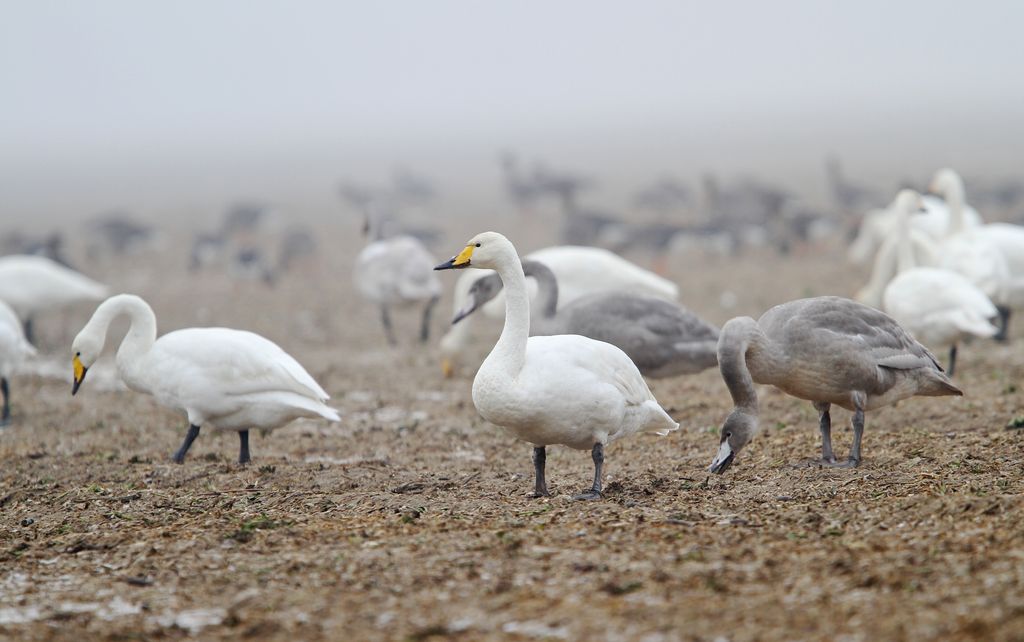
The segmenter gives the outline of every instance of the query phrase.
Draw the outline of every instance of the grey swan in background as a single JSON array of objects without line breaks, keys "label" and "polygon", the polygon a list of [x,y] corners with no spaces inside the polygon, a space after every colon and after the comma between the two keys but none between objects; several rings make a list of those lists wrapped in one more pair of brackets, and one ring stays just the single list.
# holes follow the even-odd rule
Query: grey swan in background
[{"label": "grey swan in background", "polygon": [[[827,296],[795,300],[771,308],[756,321],[749,317],[735,317],[723,326],[718,345],[719,368],[736,406],[722,425],[720,447],[709,470],[721,475],[758,431],[758,399],[753,383],[772,385],[790,395],[811,401],[819,412],[823,465],[848,468],[860,465],[865,412],[914,396],[963,395],[949,379],[933,355],[887,314],[845,298]],[[830,408],[832,404],[853,411],[854,438],[848,461],[837,463],[832,450]]]},{"label": "grey swan in background", "polygon": [[[534,277],[538,285],[536,304],[540,313],[531,326],[531,336],[575,334],[612,344],[624,351],[644,375],[655,378],[698,373],[717,364],[718,329],[678,304],[652,296],[625,292],[600,292],[582,297],[558,309],[558,281],[552,270],[540,262],[527,259],[522,261],[525,276]],[[466,305],[456,315],[452,323],[457,323],[496,296],[503,288],[500,276],[494,272],[475,281],[471,287]]]}]

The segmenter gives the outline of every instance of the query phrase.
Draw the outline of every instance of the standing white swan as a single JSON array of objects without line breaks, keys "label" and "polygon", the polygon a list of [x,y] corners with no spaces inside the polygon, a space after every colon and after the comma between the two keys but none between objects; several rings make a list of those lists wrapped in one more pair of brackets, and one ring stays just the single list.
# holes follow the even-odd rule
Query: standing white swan
[{"label": "standing white swan", "polygon": [[964,221],[969,232],[969,238],[979,243],[987,251],[995,250],[1005,262],[1006,272],[1001,290],[993,300],[996,305],[1000,318],[999,333],[993,338],[1006,341],[1011,310],[1024,308],[1024,227],[1005,223],[996,223],[977,226],[972,225],[970,214],[974,210],[966,204],[965,191],[962,179],[954,170],[947,168],[938,171],[933,179],[929,189],[941,195],[947,202],[949,210]]},{"label": "standing white swan", "polygon": [[190,425],[186,438],[172,460],[181,464],[203,424],[218,430],[239,432],[240,441],[239,463],[249,463],[248,433],[250,429],[272,430],[301,417],[321,417],[333,421],[340,421],[337,411],[327,406],[328,395],[296,360],[271,341],[251,332],[221,328],[191,328],[170,332],[157,339],[156,318],[151,307],[142,299],[134,295],[120,294],[103,301],[72,344],[74,379],[72,394],[77,393],[89,368],[102,354],[109,325],[120,316],[129,317],[130,326],[117,352],[116,361],[119,376],[130,389],[150,394],[162,405],[186,414]]},{"label": "standing white swan", "polygon": [[8,303],[24,324],[27,340],[32,341],[32,321],[37,313],[83,301],[95,301],[103,299],[109,293],[106,286],[43,256],[27,255],[0,256],[0,299]]},{"label": "standing white swan", "polygon": [[600,499],[605,445],[617,439],[639,432],[653,432],[663,435],[679,427],[658,404],[637,368],[621,349],[606,343],[575,335],[529,337],[530,303],[522,266],[517,252],[509,240],[496,232],[486,232],[473,237],[459,254],[435,269],[477,267],[496,269],[504,284],[506,312],[504,328],[498,341],[476,374],[472,390],[474,405],[483,418],[509,430],[517,437],[534,445],[535,496],[549,496],[545,480],[546,445],[560,444],[582,450],[591,450],[595,471],[593,486],[574,499]]},{"label": "standing white swan", "polygon": [[[719,450],[710,467],[711,472],[723,474],[758,430],[758,397],[753,383],[770,384],[790,395],[813,402],[820,415],[823,465],[854,468],[860,464],[865,412],[913,396],[963,395],[947,377],[931,353],[888,315],[871,307],[840,297],[817,297],[788,302],[769,309],[756,321],[749,317],[736,317],[722,327],[718,348],[719,369],[736,406],[722,425]],[[848,461],[838,464],[832,452],[830,406],[834,404],[853,412],[853,443]]]},{"label": "standing white swan", "polygon": [[954,376],[958,342],[968,336],[989,338],[996,334],[997,328],[988,321],[997,316],[996,308],[986,295],[961,274],[947,269],[916,266],[909,240],[908,220],[911,211],[917,210],[920,200],[919,195],[911,190],[902,190],[899,196],[895,214],[897,221],[898,274],[884,290],[883,309],[907,329],[916,339],[933,349],[949,348],[949,363],[946,371],[950,377]]},{"label": "standing white swan", "polygon": [[8,425],[10,418],[9,379],[24,359],[36,351],[25,338],[22,325],[14,311],[4,302],[0,299],[0,394],[3,398],[3,405],[0,414],[0,427]]}]

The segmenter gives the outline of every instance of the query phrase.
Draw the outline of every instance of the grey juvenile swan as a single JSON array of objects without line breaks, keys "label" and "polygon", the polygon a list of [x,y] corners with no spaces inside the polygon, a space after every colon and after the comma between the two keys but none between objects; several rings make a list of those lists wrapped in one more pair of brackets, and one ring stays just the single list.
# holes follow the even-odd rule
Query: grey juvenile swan
[{"label": "grey juvenile swan", "polygon": [[[758,428],[758,399],[753,383],[771,384],[790,395],[813,402],[820,415],[823,465],[854,468],[860,464],[865,412],[913,396],[938,396],[963,394],[948,378],[933,355],[887,314],[845,298],[826,296],[791,301],[769,309],[756,321],[749,317],[735,317],[723,326],[718,345],[719,368],[736,406],[722,425],[720,448],[709,470],[721,474],[729,468],[738,452],[753,438]],[[830,408],[831,404],[853,411],[854,441],[847,461],[837,463],[832,450]]]},{"label": "grey juvenile swan", "polygon": [[[644,375],[655,378],[698,373],[717,364],[718,329],[678,304],[652,296],[627,292],[602,292],[584,296],[558,309],[558,285],[556,275],[542,262],[527,259],[522,261],[524,275],[534,277],[538,285],[536,301],[540,314],[531,325],[531,336],[547,336],[563,334],[576,334],[612,344],[624,351]],[[466,304],[455,316],[453,324],[458,322],[495,297],[503,288],[500,276],[495,273],[480,278],[471,286]]]}]

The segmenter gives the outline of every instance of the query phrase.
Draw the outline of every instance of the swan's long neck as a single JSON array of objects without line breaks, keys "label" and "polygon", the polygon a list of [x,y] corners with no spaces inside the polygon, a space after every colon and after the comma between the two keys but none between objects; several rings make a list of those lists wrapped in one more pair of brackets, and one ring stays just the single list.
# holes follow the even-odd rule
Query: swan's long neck
[{"label": "swan's long neck", "polygon": [[487,361],[497,368],[501,368],[509,378],[516,378],[525,364],[526,347],[530,328],[530,305],[523,268],[519,258],[511,244],[508,244],[508,251],[502,253],[494,268],[501,278],[504,286],[506,301],[506,312],[503,330]]},{"label": "swan's long neck", "polygon": [[109,298],[99,306],[82,333],[92,333],[100,339],[98,344],[102,346],[110,324],[123,315],[130,318],[130,326],[117,352],[117,363],[122,372],[126,365],[134,363],[150,349],[155,342],[157,329],[155,316],[149,305],[138,296],[122,294]]},{"label": "swan's long neck", "polygon": [[949,225],[947,229],[947,236],[952,236],[960,233],[966,229],[966,219],[964,210],[965,206],[965,193],[963,183],[959,177],[955,177],[955,179],[951,180],[945,191],[944,197],[950,210],[950,218]]},{"label": "swan's long neck", "polygon": [[916,267],[916,263],[911,246],[909,216],[907,212],[902,209],[896,212],[897,220],[896,232],[897,234],[897,266],[896,270],[898,274]]},{"label": "swan's long neck", "polygon": [[538,286],[535,302],[540,312],[541,318],[549,319],[554,317],[557,309],[559,293],[557,279],[552,270],[542,263],[528,259],[522,262],[525,276],[535,278]]},{"label": "swan's long neck", "polygon": [[748,364],[748,352],[756,351],[758,357],[770,357],[770,346],[756,321],[749,317],[738,317],[729,321],[723,326],[718,343],[718,359],[720,371],[736,407],[754,414],[758,413],[758,400],[752,376]]}]

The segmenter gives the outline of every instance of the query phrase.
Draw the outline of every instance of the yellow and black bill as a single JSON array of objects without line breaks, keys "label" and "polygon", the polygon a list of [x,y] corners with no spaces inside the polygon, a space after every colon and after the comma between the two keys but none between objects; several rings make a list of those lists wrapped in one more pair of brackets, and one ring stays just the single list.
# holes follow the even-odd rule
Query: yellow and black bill
[{"label": "yellow and black bill", "polygon": [[468,267],[471,265],[471,258],[475,245],[467,245],[460,253],[442,264],[435,266],[434,270],[456,269]]},{"label": "yellow and black bill", "polygon": [[83,365],[78,355],[73,358],[73,375],[74,375],[72,391],[72,395],[75,395],[85,378],[88,368]]}]

